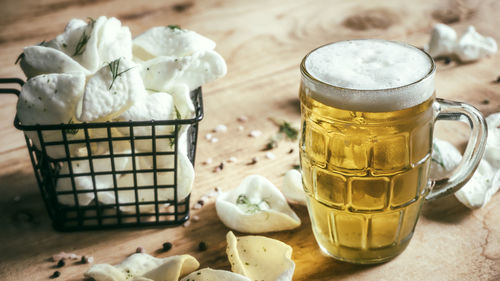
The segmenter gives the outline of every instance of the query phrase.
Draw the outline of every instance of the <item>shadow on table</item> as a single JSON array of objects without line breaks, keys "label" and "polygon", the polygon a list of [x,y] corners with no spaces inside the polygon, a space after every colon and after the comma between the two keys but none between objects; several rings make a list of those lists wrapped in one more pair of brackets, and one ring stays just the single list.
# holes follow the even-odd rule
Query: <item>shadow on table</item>
[{"label": "shadow on table", "polygon": [[445,197],[424,203],[422,210],[422,215],[426,218],[435,221],[451,224],[455,224],[459,223],[466,218],[471,214],[472,214],[472,210],[466,207],[456,199],[456,197],[452,194]]}]

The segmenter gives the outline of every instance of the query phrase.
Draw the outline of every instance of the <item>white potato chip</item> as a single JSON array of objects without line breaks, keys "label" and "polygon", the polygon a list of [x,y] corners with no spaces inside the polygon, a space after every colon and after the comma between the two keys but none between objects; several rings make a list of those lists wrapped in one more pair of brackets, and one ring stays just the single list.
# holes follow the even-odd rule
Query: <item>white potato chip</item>
[{"label": "white potato chip", "polygon": [[250,279],[242,275],[228,271],[222,270],[216,270],[209,268],[203,268],[203,269],[193,272],[179,281],[251,281]]},{"label": "white potato chip", "polygon": [[89,71],[83,67],[77,62],[67,55],[59,50],[43,46],[30,46],[24,48],[23,57],[19,64],[28,79],[41,74],[58,73],[67,73],[80,72],[89,75]]},{"label": "white potato chip", "polygon": [[[137,173],[136,179],[138,187],[151,187],[146,189],[137,189],[138,198],[136,199],[134,190],[120,190],[118,193],[119,203],[144,202],[155,202],[154,180],[154,176],[152,172],[150,173]],[[178,153],[177,162],[177,200],[182,200],[190,194],[194,180],[194,168],[188,157],[182,153]],[[174,185],[174,171],[157,172],[157,185]],[[174,159],[173,155],[156,156],[158,169],[174,169],[173,163]],[[157,195],[158,201],[172,200],[176,199],[172,188],[157,188]],[[142,157],[136,161],[136,170],[148,170],[153,169],[152,157]],[[125,174],[118,179],[118,185],[121,187],[134,187],[134,179],[133,174]],[[155,212],[155,208],[154,204],[141,204],[139,210],[143,213]],[[135,212],[135,206],[122,206],[121,209],[127,212]]]},{"label": "white potato chip", "polygon": [[[106,174],[93,176],[89,175],[85,175],[79,176],[78,174],[92,173],[89,160],[71,161],[74,178],[75,190],[80,191],[86,190],[91,191],[94,189],[94,180],[96,190],[106,189],[114,187],[114,181],[111,166],[111,158],[100,158],[92,160],[93,172],[106,172]],[[56,191],[72,191],[73,189],[72,183],[70,177],[61,177],[57,182],[56,187]],[[113,157],[114,161],[115,171],[119,171],[123,170],[128,166],[130,161],[128,157]],[[109,192],[98,192],[98,200],[103,203],[107,204],[111,204],[115,203],[114,196],[114,192],[107,191]],[[90,192],[83,193],[78,193],[78,205],[87,205],[94,199],[94,193]],[[73,206],[76,205],[75,199],[73,194],[64,194],[62,195],[58,195],[58,201],[62,204]],[[70,173],[68,165],[64,164],[61,168],[60,175],[69,175]],[[115,153],[130,153],[130,151],[118,151]]]},{"label": "white potato chip", "polygon": [[[37,76],[30,79],[23,85],[17,104],[17,115],[22,125],[74,123],[75,107],[83,92],[85,81],[85,77],[83,73],[75,73],[73,74],[46,74]],[[54,158],[66,157],[66,153],[63,145],[46,146],[48,156]],[[52,130],[43,132],[44,142],[53,141],[62,141],[63,137],[60,130]],[[26,135],[30,138],[38,149],[41,149],[40,140],[36,131],[25,131]],[[82,137],[81,132],[66,131],[67,139],[74,139]]]},{"label": "white potato chip", "polygon": [[112,16],[104,22],[101,29],[98,34],[98,41],[97,48],[98,50],[100,63],[101,65],[115,60],[119,58],[124,58],[128,60],[132,60],[132,38],[131,33],[128,27],[122,26],[120,21]]},{"label": "white potato chip", "polygon": [[188,86],[184,84],[176,84],[168,89],[168,93],[172,95],[174,102],[176,108],[180,115],[181,119],[189,119],[195,117],[195,108],[192,100],[190,95],[190,91]]},{"label": "white potato chip", "polygon": [[128,279],[128,275],[120,270],[111,265],[107,264],[95,264],[88,270],[83,274],[87,278],[91,278],[96,281],[123,281]]},{"label": "white potato chip", "polygon": [[[145,98],[137,99],[132,106],[116,118],[117,121],[138,121],[161,120],[168,120],[175,119],[174,103],[171,95],[163,92],[157,92],[143,96]],[[151,126],[134,127],[134,135],[139,136],[151,136],[152,132]],[[169,133],[173,130],[172,126],[156,126],[155,131],[156,135]],[[118,128],[124,135],[129,135],[130,131],[129,127],[120,127]],[[141,149],[143,148],[137,147]]]},{"label": "white potato chip", "polygon": [[295,169],[290,169],[292,170],[287,171],[284,177],[283,186],[283,190],[282,188],[283,193],[287,199],[301,204],[306,206],[306,202],[305,193],[302,184],[302,177],[299,171]]},{"label": "white potato chip", "polygon": [[211,50],[215,48],[216,44],[211,40],[193,31],[182,29],[172,26],[159,26],[152,28],[137,36],[133,41],[133,50],[134,56],[142,60],[147,60],[161,56],[165,56],[180,57],[190,55],[196,52]]},{"label": "white potato chip", "polygon": [[483,206],[490,200],[492,195],[497,192],[500,185],[493,185],[493,180],[495,176],[495,172],[486,160],[481,160],[480,164],[471,179],[460,189],[455,193],[456,198],[463,204],[469,208],[474,209],[479,208]]},{"label": "white potato chip", "polygon": [[102,27],[107,20],[103,15],[96,20],[90,19],[87,24],[83,25],[81,20],[72,20],[66,27],[64,33],[59,35],[53,40],[47,42],[47,46],[58,49],[71,57],[91,72],[95,72],[101,65],[98,48],[99,34]]},{"label": "white potato chip", "polygon": [[462,36],[459,40],[454,51],[461,61],[465,62],[474,61],[495,53],[497,52],[497,44],[495,40],[491,37],[487,37],[483,36],[477,32],[473,26],[469,26],[466,32]]},{"label": "white potato chip", "polygon": [[143,277],[151,279],[157,281],[178,281],[180,277],[184,276],[196,270],[199,266],[199,262],[193,257],[189,255],[180,255],[178,256],[174,256],[163,259],[164,263],[160,266],[144,274]]},{"label": "white potato chip", "polygon": [[444,178],[449,175],[452,170],[457,166],[462,158],[461,153],[450,143],[446,141],[435,138],[433,142],[432,161],[431,159],[430,177],[433,179],[440,179]]},{"label": "white potato chip", "polygon": [[486,119],[487,124],[488,128],[488,135],[485,153],[484,156],[486,160],[488,160],[492,167],[496,169],[500,169],[500,112],[489,115]]},{"label": "white potato chip", "polygon": [[188,86],[189,90],[193,90],[204,84],[212,81],[225,75],[227,71],[227,67],[224,60],[219,54],[214,51],[204,51],[188,56],[179,58],[173,57],[159,57],[143,62],[141,74],[147,89],[159,91],[164,91],[177,84],[184,84]]},{"label": "white potato chip", "polygon": [[81,115],[78,120],[85,121],[104,121],[112,119],[121,114],[128,109],[134,104],[135,100],[143,97],[147,95],[138,69],[134,63],[124,58],[120,58],[104,66],[89,79],[86,85],[83,97]]},{"label": "white potato chip", "polygon": [[457,35],[454,29],[444,24],[436,24],[433,29],[430,40],[429,44],[425,47],[425,51],[429,53],[433,57],[438,57],[442,56],[451,55],[454,51],[456,45]]},{"label": "white potato chip", "polygon": [[257,233],[287,230],[300,226],[301,222],[299,218],[289,206],[285,198],[278,189],[264,177],[256,175],[252,175],[245,178],[238,187],[228,192],[225,192],[218,196],[216,202],[216,209],[218,217],[227,227],[241,232],[252,233]]},{"label": "white potato chip", "polygon": [[136,253],[127,258],[119,264],[114,266],[107,264],[97,264],[92,266],[84,275],[87,278],[92,278],[96,281],[121,280],[131,280],[136,277],[142,277],[142,279],[133,279],[136,280],[143,280],[148,279],[166,281],[177,281],[179,277],[195,270],[199,267],[198,261],[193,257],[189,255],[181,255],[164,258],[156,258],[144,253]]},{"label": "white potato chip", "polygon": [[230,230],[226,235],[227,243],[226,252],[233,272],[241,274],[252,280],[273,281],[285,281],[292,280],[295,264],[291,258],[292,254],[292,248],[288,245],[280,241],[262,236],[241,236],[237,238]]}]

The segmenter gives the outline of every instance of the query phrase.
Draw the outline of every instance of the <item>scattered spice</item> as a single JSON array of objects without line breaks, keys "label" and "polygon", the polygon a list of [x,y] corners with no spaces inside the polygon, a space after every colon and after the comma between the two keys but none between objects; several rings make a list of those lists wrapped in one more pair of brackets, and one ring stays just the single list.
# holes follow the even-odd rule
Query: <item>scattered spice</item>
[{"label": "scattered spice", "polygon": [[246,164],[249,165],[253,165],[257,163],[258,162],[258,158],[257,157],[253,157],[249,163]]},{"label": "scattered spice", "polygon": [[244,129],[244,127],[240,125],[238,127],[238,131],[243,131]]},{"label": "scattered spice", "polygon": [[212,163],[213,162],[212,158],[207,158],[203,163],[204,165],[208,165]]},{"label": "scattered spice", "polygon": [[196,202],[202,206],[205,204],[205,201],[200,199],[201,200],[199,200]]},{"label": "scattered spice", "polygon": [[213,172],[215,172],[215,173],[220,171],[224,169],[224,164],[222,161],[219,165],[214,168]]},{"label": "scattered spice", "polygon": [[285,121],[279,126],[279,132],[285,134],[287,138],[293,141],[297,140],[298,134],[298,130],[295,128],[291,126],[291,124]]},{"label": "scattered spice", "polygon": [[300,165],[298,164],[294,164],[292,167],[292,168],[300,171]]},{"label": "scattered spice", "polygon": [[60,276],[60,272],[58,271],[54,271],[54,273],[48,278],[53,279],[58,278]]},{"label": "scattered spice", "polygon": [[237,199],[236,202],[237,205],[244,205],[246,208],[246,212],[252,214],[262,210],[261,208],[261,204],[265,204],[269,207],[269,203],[265,200],[261,200],[260,202],[256,203],[252,203],[248,197],[244,194],[240,194]]},{"label": "scattered spice", "polygon": [[192,209],[197,210],[202,208],[202,205],[198,203],[197,203],[193,205]]},{"label": "scattered spice", "polygon": [[191,221],[187,220],[189,221],[184,222],[183,227],[189,227],[191,223]]},{"label": "scattered spice", "polygon": [[171,30],[173,31],[176,30],[181,30],[180,26],[178,25],[168,25],[167,27]]},{"label": "scattered spice", "polygon": [[230,163],[236,163],[238,161],[236,157],[231,157],[225,162]]},{"label": "scattered spice", "polygon": [[276,156],[271,152],[267,152],[265,156],[267,157],[265,158],[272,160],[276,158]]},{"label": "scattered spice", "polygon": [[289,148],[291,149],[287,152],[290,154],[291,154],[295,151],[294,150],[293,148]]},{"label": "scattered spice", "polygon": [[65,262],[64,259],[60,259],[57,264],[56,267],[56,268],[60,268],[64,266],[65,266]]},{"label": "scattered spice", "polygon": [[208,133],[205,135],[205,139],[207,140],[211,140],[213,136],[211,135],[213,134]]},{"label": "scattered spice", "polygon": [[445,57],[444,59],[444,63],[447,65],[451,63],[451,58],[449,57]]},{"label": "scattered spice", "polygon": [[247,116],[243,115],[239,116],[237,119],[237,121],[242,122],[246,122],[248,120]]},{"label": "scattered spice", "polygon": [[145,253],[145,249],[142,247],[137,247],[135,252],[138,253]]},{"label": "scattered spice", "polygon": [[217,125],[213,131],[217,133],[222,133],[227,132],[227,128],[224,124],[221,124]]},{"label": "scattered spice", "polygon": [[94,262],[94,258],[91,256],[85,256],[85,255],[81,257],[81,263],[88,264],[89,264]]},{"label": "scattered spice", "polygon": [[199,216],[196,216],[196,215],[192,217],[192,220],[196,222],[199,221]]},{"label": "scattered spice", "polygon": [[198,248],[200,251],[204,251],[207,250],[207,244],[203,241],[201,241],[198,246]]},{"label": "scattered spice", "polygon": [[261,134],[262,136],[262,132],[259,130],[252,130],[249,134],[250,137],[252,137],[256,138],[260,136]]},{"label": "scattered spice", "polygon": [[275,148],[278,146],[278,142],[275,138],[271,138],[268,142],[263,150],[265,151],[274,149]]},{"label": "scattered spice", "polygon": [[211,143],[217,143],[218,142],[218,138],[212,137],[214,138],[211,138],[210,142],[211,140]]},{"label": "scattered spice", "polygon": [[162,248],[164,252],[165,252],[169,251],[172,247],[173,246],[172,243],[168,242],[166,242],[162,244]]},{"label": "scattered spice", "polygon": [[481,104],[486,105],[487,105],[491,102],[487,99],[486,99],[482,101]]},{"label": "scattered spice", "polygon": [[499,75],[495,81],[496,83],[500,83],[500,77]]}]

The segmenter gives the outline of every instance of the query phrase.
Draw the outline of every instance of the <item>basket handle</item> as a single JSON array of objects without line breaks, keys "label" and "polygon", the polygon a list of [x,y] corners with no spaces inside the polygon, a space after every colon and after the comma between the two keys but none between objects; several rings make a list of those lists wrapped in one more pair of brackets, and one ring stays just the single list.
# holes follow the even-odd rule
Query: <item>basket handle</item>
[{"label": "basket handle", "polygon": [[[24,81],[22,79],[16,78],[0,78],[0,84],[18,84],[22,87],[24,85]],[[17,96],[21,95],[20,94],[20,90],[12,88],[0,88],[0,94],[14,94]]]}]

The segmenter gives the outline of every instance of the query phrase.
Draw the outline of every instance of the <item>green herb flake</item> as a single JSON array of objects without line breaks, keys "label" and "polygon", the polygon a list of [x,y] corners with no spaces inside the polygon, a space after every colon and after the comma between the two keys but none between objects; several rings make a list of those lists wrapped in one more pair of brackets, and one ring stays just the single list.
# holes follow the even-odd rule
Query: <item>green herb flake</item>
[{"label": "green herb flake", "polygon": [[298,134],[298,130],[295,128],[289,123],[285,121],[279,127],[279,132],[285,134],[287,138],[293,141],[297,140]]},{"label": "green herb flake", "polygon": [[246,208],[246,212],[252,214],[257,212],[262,211],[260,205],[264,203],[264,204],[271,205],[265,200],[261,200],[260,202],[256,203],[252,203],[245,194],[240,194],[237,199],[236,202],[237,205],[244,205]]},{"label": "green herb flake", "polygon": [[[112,90],[111,89],[114,84],[115,80],[119,77],[124,73],[128,71],[134,67],[132,67],[127,69],[123,71],[119,72],[120,60],[122,58],[119,58],[109,63],[108,66],[112,75],[112,81],[110,85],[108,90]],[[116,94],[117,93],[116,91],[112,94]]]},{"label": "green herb flake", "polygon": [[167,26],[170,30],[174,31],[175,30],[182,30],[179,25],[169,25]]},{"label": "green herb flake", "polygon": [[177,120],[178,119],[182,119],[182,117],[177,107],[175,105],[174,108]]},{"label": "green herb flake", "polygon": [[91,29],[88,35],[85,30],[83,32],[75,48],[75,51],[73,55],[72,54],[73,57],[76,56],[83,54],[86,48],[86,46],[90,38],[90,34],[94,28],[95,20],[91,18],[89,18],[88,26],[89,24],[91,28]]},{"label": "green herb flake", "polygon": [[[80,130],[76,128],[72,128],[70,129],[66,129],[64,130],[66,134],[69,134],[74,135]],[[67,124],[72,125],[70,124],[74,124],[74,122],[72,118],[71,117]]]}]

